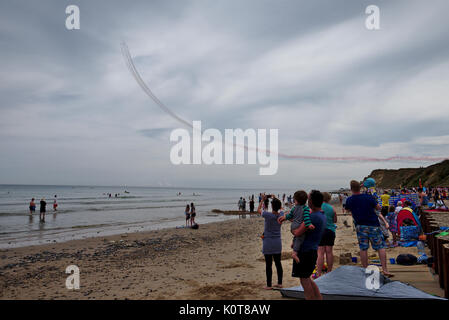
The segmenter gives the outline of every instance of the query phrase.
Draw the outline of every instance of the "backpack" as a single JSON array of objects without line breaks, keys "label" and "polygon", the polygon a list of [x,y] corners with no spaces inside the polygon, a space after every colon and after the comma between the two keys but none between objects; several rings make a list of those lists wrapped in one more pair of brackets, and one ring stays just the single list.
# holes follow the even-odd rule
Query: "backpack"
[{"label": "backpack", "polygon": [[399,254],[396,259],[396,263],[400,265],[415,265],[417,262],[418,258],[415,256],[411,254]]}]

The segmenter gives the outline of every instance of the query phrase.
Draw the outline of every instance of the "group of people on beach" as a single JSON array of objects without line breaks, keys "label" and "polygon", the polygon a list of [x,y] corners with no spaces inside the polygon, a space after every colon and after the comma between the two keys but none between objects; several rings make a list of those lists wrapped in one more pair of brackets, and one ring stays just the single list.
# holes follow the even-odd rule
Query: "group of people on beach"
[{"label": "group of people on beach", "polygon": [[[245,198],[246,197],[240,197],[239,201],[237,202],[238,210],[243,212],[247,211],[246,206],[247,202]],[[250,213],[254,213],[255,205],[255,197],[253,193],[248,199],[249,207],[249,211]],[[286,196],[285,192],[282,196],[282,203],[284,203],[288,206],[291,206],[293,203],[293,199],[292,195]],[[260,193],[258,199],[258,203],[262,202],[263,193]],[[279,193],[276,198],[280,199]]]},{"label": "group of people on beach", "polygon": [[[238,206],[238,210],[243,212],[247,211],[246,208],[247,201],[246,201],[245,197],[240,197],[240,198],[237,204]],[[254,199],[254,195],[253,195],[249,197],[249,212],[252,213],[254,212],[255,204]]]},{"label": "group of people on beach", "polygon": [[[45,218],[46,208],[47,202],[46,204],[45,198],[42,198],[40,201],[40,220],[41,222],[45,222]],[[32,216],[34,212],[35,214],[36,208],[35,198],[32,198],[29,205],[30,216]],[[53,209],[55,213],[57,210],[58,204],[57,199],[57,195],[54,196],[53,205]]]},{"label": "group of people on beach", "polygon": [[[266,265],[266,277],[267,281],[265,289],[271,289],[275,287],[282,287],[283,273],[281,258],[282,249],[281,232],[281,224],[285,221],[291,221],[290,230],[293,236],[291,248],[292,252],[293,264],[292,277],[299,277],[307,299],[322,299],[319,290],[311,277],[317,266],[317,276],[320,276],[325,259],[327,260],[328,270],[331,271],[333,266],[333,248],[335,240],[335,225],[337,218],[335,210],[329,203],[331,197],[329,193],[322,193],[316,189],[308,193],[302,189],[295,192],[292,198],[294,205],[288,214],[284,213],[281,201],[274,195],[268,195],[262,194],[257,212],[265,219],[262,251],[265,257]],[[277,273],[277,284],[272,286],[272,264],[274,260]],[[271,211],[268,210],[269,204],[271,198]]]},{"label": "group of people on beach", "polygon": [[185,214],[186,222],[186,227],[192,227],[195,225],[196,225],[195,219],[196,215],[196,211],[194,203],[193,202],[189,205],[188,203],[186,206],[184,214]]},{"label": "group of people on beach", "polygon": [[[281,237],[281,224],[286,221],[291,221],[290,230],[293,236],[292,247],[293,268],[291,276],[300,278],[306,299],[322,299],[321,295],[311,276],[316,269],[315,277],[321,276],[325,259],[328,272],[332,271],[333,265],[333,247],[335,242],[337,215],[333,207],[329,204],[331,197],[330,193],[313,190],[308,193],[300,189],[292,195],[294,205],[288,214],[284,212],[281,201],[274,195],[267,195],[263,194],[257,211],[265,219],[262,250],[266,263],[266,284],[265,289],[272,289],[272,287],[282,287],[283,273],[281,261],[282,246]],[[400,202],[395,206],[388,205],[387,210],[379,205],[377,198],[368,192],[362,192],[362,186],[359,181],[351,180],[350,185],[351,195],[345,198],[339,197],[342,204],[344,203],[344,211],[351,214],[356,232],[359,246],[361,263],[363,268],[368,268],[368,252],[369,244],[378,253],[381,264],[383,276],[392,277],[395,276],[388,271],[386,252],[387,246],[385,228],[393,234],[393,246],[397,239],[395,218],[401,209],[411,207],[411,202],[407,200]],[[276,285],[272,286],[272,264],[274,260],[278,276]],[[382,198],[383,206],[388,200],[386,196]],[[268,210],[269,204],[271,198],[271,211]]]}]

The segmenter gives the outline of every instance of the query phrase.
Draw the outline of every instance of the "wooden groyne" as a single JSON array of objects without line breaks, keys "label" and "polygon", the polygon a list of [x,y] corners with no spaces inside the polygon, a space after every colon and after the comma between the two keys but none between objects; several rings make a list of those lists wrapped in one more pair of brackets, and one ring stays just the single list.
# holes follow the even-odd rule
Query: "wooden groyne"
[{"label": "wooden groyne", "polygon": [[421,213],[420,218],[424,232],[429,233],[426,238],[427,244],[434,259],[433,267],[436,274],[438,274],[439,282],[441,288],[444,289],[445,297],[449,299],[449,235],[442,236],[438,236],[438,233],[432,233],[441,229],[439,227],[449,227],[449,212],[429,210],[425,210]]}]

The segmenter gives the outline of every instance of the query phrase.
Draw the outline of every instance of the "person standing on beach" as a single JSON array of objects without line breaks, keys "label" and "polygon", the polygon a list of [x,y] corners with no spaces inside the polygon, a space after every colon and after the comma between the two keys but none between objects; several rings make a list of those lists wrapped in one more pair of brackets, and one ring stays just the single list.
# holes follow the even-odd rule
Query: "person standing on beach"
[{"label": "person standing on beach", "polygon": [[188,224],[190,220],[190,207],[187,203],[185,211],[186,224],[186,227],[188,227]]},{"label": "person standing on beach", "polygon": [[422,188],[419,188],[418,191],[420,207],[421,209],[428,205],[428,200],[427,195],[423,190]]},{"label": "person standing on beach", "polygon": [[57,195],[55,195],[54,198],[53,207],[54,211],[57,211],[58,204],[57,201]]},{"label": "person standing on beach", "polygon": [[[352,194],[346,201],[346,210],[351,213],[355,223],[360,252],[361,263],[363,268],[367,268],[368,264],[368,250],[370,241],[373,249],[378,252],[382,267],[382,272],[385,276],[390,277],[394,275],[387,270],[385,242],[384,237],[381,230],[378,216],[377,216],[376,211],[381,209],[375,198],[371,195],[367,194],[361,194],[360,191],[361,187],[359,181],[352,180],[350,183]],[[387,223],[386,225],[387,229],[389,227]]]},{"label": "person standing on beach", "polygon": [[46,203],[45,198],[42,198],[40,202],[40,220],[41,222],[45,222]]},{"label": "person standing on beach", "polygon": [[262,195],[262,200],[259,205],[257,212],[265,219],[264,226],[262,253],[264,254],[266,265],[266,285],[263,289],[272,289],[272,261],[274,260],[277,272],[278,282],[273,287],[282,288],[283,269],[281,262],[282,243],[281,238],[281,224],[278,223],[278,218],[284,214],[279,211],[281,207],[281,201],[273,196],[272,204],[272,210],[271,212],[263,210],[264,202],[269,199],[264,195]]},{"label": "person standing on beach", "polygon": [[196,210],[194,204],[195,203],[191,203],[190,212],[190,224],[191,226],[195,224]]},{"label": "person standing on beach", "polygon": [[255,212],[254,211],[255,204],[254,203],[254,195],[250,200],[249,204],[250,212],[251,213]]},{"label": "person standing on beach", "polygon": [[35,211],[36,207],[35,200],[36,199],[32,198],[29,205],[30,215],[32,215]]},{"label": "person standing on beach", "polygon": [[242,203],[242,211],[246,211],[246,200],[247,199],[243,198]]},{"label": "person standing on beach", "polygon": [[313,230],[307,229],[303,223],[295,232],[295,236],[300,236],[305,233],[305,239],[301,246],[299,253],[299,264],[293,259],[293,264],[292,277],[299,277],[302,286],[304,290],[304,295],[306,300],[323,300],[318,287],[311,278],[311,276],[316,266],[318,254],[317,253],[320,241],[321,241],[326,225],[326,218],[321,209],[323,201],[323,195],[320,191],[312,190],[308,197],[308,205],[311,210],[310,218],[314,228]]},{"label": "person standing on beach", "polygon": [[390,196],[387,191],[383,191],[385,192],[380,196],[382,202],[382,206],[381,211],[383,216],[386,217],[387,213],[388,214],[390,203],[389,205],[390,197]]},{"label": "person standing on beach", "polygon": [[336,236],[335,232],[336,230],[337,216],[335,211],[333,207],[328,203],[331,199],[331,195],[325,191],[323,194],[323,203],[321,208],[325,215],[326,219],[326,224],[324,232],[320,243],[318,248],[317,271],[317,277],[321,276],[325,257],[326,257],[327,268],[327,272],[331,272],[333,267],[333,248],[335,241]]},{"label": "person standing on beach", "polygon": [[347,199],[347,195],[348,194],[344,193],[342,195],[342,213],[345,213],[345,208]]},{"label": "person standing on beach", "polygon": [[238,210],[241,211],[243,207],[243,200],[241,196],[238,202]]}]

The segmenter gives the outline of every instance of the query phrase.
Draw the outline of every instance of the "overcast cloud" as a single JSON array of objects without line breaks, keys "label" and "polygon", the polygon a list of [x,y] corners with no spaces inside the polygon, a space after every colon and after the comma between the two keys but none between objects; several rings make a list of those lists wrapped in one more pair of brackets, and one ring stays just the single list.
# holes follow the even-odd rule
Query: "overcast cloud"
[{"label": "overcast cloud", "polygon": [[[170,161],[169,131],[182,126],[158,108],[141,90],[127,69],[120,52],[120,41],[126,41],[139,72],[154,93],[173,111],[186,120],[201,120],[204,128],[279,128],[279,152],[296,155],[388,157],[393,155],[448,157],[449,133],[449,82],[448,1],[438,1],[284,0],[120,1],[18,1],[0,2],[0,183],[234,187],[302,187],[333,188],[347,185],[351,178],[364,178],[372,169],[426,166],[430,162],[335,162],[280,159],[278,174],[271,176],[258,176],[258,165],[210,166],[173,166]],[[79,5],[81,13],[81,29],[69,31],[65,27],[65,7],[71,4]],[[365,8],[371,4],[380,6],[380,31],[370,31],[365,28]]]}]

